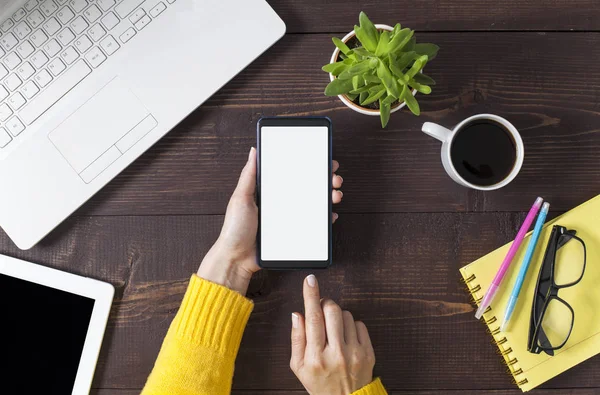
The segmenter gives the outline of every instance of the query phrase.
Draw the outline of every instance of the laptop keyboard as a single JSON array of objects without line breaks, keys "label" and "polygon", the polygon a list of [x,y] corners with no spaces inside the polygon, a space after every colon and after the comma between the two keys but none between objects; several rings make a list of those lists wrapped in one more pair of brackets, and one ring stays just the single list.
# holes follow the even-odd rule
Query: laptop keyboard
[{"label": "laptop keyboard", "polygon": [[10,18],[0,22],[0,150],[6,147],[24,133],[31,124],[78,84],[88,77],[110,57],[177,0],[156,0],[156,4],[147,12],[140,7],[146,0],[30,0]]}]

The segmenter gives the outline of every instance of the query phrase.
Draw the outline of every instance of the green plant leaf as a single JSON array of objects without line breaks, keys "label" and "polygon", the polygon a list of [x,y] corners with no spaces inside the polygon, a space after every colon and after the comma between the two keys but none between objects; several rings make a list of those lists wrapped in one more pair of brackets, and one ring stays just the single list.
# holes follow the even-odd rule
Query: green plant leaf
[{"label": "green plant leaf", "polygon": [[378,84],[369,89],[369,92],[372,93],[376,93],[380,91],[381,90],[385,90],[385,87],[382,83]]},{"label": "green plant leaf", "polygon": [[379,40],[380,34],[377,29],[374,24],[373,24],[365,13],[361,11],[359,15],[359,24],[361,28],[371,39],[375,44],[375,48]]},{"label": "green plant leaf", "polygon": [[389,44],[389,48],[390,52],[397,53],[401,51],[408,43],[412,38],[414,34],[413,30],[407,28],[403,28],[399,33],[395,35],[393,39]]},{"label": "green plant leaf", "polygon": [[413,79],[410,79],[407,83],[408,83],[408,85],[415,89],[419,92],[425,94],[429,94],[431,93],[431,89],[430,87],[426,85],[420,84]]},{"label": "green plant leaf", "polygon": [[345,58],[342,62],[347,65],[350,66],[354,65],[356,63],[355,59],[351,58]]},{"label": "green plant leaf", "polygon": [[370,62],[369,60],[364,60],[353,65],[340,74],[337,78],[344,79],[350,79],[357,75],[363,74],[371,69]]},{"label": "green plant leaf", "polygon": [[384,62],[380,61],[377,70],[377,75],[382,81],[389,94],[393,95],[394,97],[398,98],[400,94],[399,88],[396,81],[393,77],[390,71]]},{"label": "green plant leaf", "polygon": [[414,60],[418,59],[418,55],[414,51],[410,51],[403,54],[401,58],[397,61],[396,65],[403,73],[405,68],[409,66]]},{"label": "green plant leaf", "polygon": [[381,83],[381,79],[378,76],[370,74],[364,74],[363,77],[366,83],[377,83],[377,84]]},{"label": "green plant leaf", "polygon": [[353,101],[359,96],[356,94],[349,93],[347,94],[346,95],[350,101]]},{"label": "green plant leaf", "polygon": [[341,52],[348,56],[352,54],[353,52],[343,41],[336,37],[333,37],[332,40],[335,46],[340,49]]},{"label": "green plant leaf", "polygon": [[365,85],[364,79],[359,75],[354,75],[356,76],[352,77],[352,83],[353,87],[355,90]]},{"label": "green plant leaf", "polygon": [[374,38],[370,36],[360,27],[355,25],[354,30],[355,33],[357,38],[360,42],[364,48],[373,53],[374,53],[377,47],[377,40],[373,39]]},{"label": "green plant leaf", "polygon": [[401,24],[399,23],[397,23],[394,27],[390,36],[390,41],[401,29]]},{"label": "green plant leaf", "polygon": [[420,109],[419,105],[417,101],[412,94],[411,90],[408,87],[408,85],[405,85],[403,90],[402,93],[402,97],[410,110],[414,114],[418,116],[420,115]]},{"label": "green plant leaf", "polygon": [[365,101],[369,94],[368,92],[362,92],[361,94],[360,92],[359,103],[360,103],[364,101]]},{"label": "green plant leaf", "polygon": [[409,78],[413,78],[424,66],[424,61],[425,59],[425,63],[427,58],[426,55],[419,57],[413,64],[411,68],[407,71],[406,76]]},{"label": "green plant leaf", "polygon": [[385,94],[386,94],[386,90],[384,86],[378,91],[370,93],[366,100],[362,101],[360,104],[364,106],[365,106],[372,103],[376,101],[380,98]]},{"label": "green plant leaf", "polygon": [[364,57],[370,57],[375,56],[375,55],[364,48],[362,47],[358,47],[353,50],[354,54]]},{"label": "green plant leaf", "polygon": [[398,99],[390,95],[389,95],[384,99],[383,99],[382,103],[383,105],[387,105],[391,106],[394,103],[398,101]]},{"label": "green plant leaf", "polygon": [[430,85],[435,85],[436,83],[432,78],[422,73],[417,73],[413,78],[415,81],[421,84]]},{"label": "green plant leaf", "polygon": [[389,46],[390,42],[389,33],[388,31],[385,31],[381,33],[379,41],[376,50],[375,55],[379,57],[381,57],[389,53]]},{"label": "green plant leaf", "polygon": [[390,117],[391,109],[390,105],[383,104],[385,100],[381,100],[379,101],[380,105],[380,116],[382,127],[382,129],[386,127],[389,121]]},{"label": "green plant leaf", "polygon": [[335,63],[331,63],[322,67],[322,70],[329,73],[333,74],[335,76],[339,75],[342,72],[348,68],[348,65],[347,65],[342,62],[337,62]]},{"label": "green plant leaf", "polygon": [[362,86],[351,91],[350,93],[354,94],[358,94],[369,91],[369,90],[375,86],[377,85],[373,84],[368,84],[363,86]]},{"label": "green plant leaf", "polygon": [[416,44],[416,38],[413,36],[405,46],[404,45],[403,51],[406,52],[413,51]]},{"label": "green plant leaf", "polygon": [[351,79],[343,80],[336,78],[328,84],[325,90],[325,95],[330,96],[335,96],[348,93],[353,89],[352,83]]},{"label": "green plant leaf", "polygon": [[414,50],[420,55],[427,55],[429,60],[429,61],[433,60],[436,56],[439,50],[439,46],[429,43],[418,43],[420,44],[416,44]]}]

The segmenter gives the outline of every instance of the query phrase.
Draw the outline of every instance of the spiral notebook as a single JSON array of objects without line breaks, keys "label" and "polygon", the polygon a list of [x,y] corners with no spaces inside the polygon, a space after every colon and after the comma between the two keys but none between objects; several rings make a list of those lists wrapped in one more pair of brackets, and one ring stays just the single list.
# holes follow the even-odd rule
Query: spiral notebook
[{"label": "spiral notebook", "polygon": [[[528,391],[536,387],[600,352],[600,316],[597,312],[600,307],[600,221],[600,195],[547,223],[542,233],[528,272],[508,330],[501,333],[499,329],[510,292],[514,283],[528,243],[530,235],[527,236],[513,262],[492,305],[484,315],[484,319],[496,343],[517,384],[522,391]],[[559,296],[569,302],[575,312],[574,328],[568,341],[564,347],[556,351],[554,357],[543,353],[538,355],[527,352],[527,345],[532,301],[538,275],[552,226],[557,224],[577,230],[577,234],[584,240],[587,246],[587,267],[582,281],[574,287],[560,290]],[[460,269],[463,278],[469,288],[475,302],[479,304],[509,248],[510,243]]]}]

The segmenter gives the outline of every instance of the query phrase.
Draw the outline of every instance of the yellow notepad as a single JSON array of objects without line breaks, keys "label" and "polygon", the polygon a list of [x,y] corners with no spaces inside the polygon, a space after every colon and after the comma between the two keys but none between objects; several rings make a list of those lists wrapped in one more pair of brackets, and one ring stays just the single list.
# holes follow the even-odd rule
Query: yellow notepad
[{"label": "yellow notepad", "polygon": [[[600,195],[569,212],[547,223],[543,230],[507,331],[501,333],[499,329],[510,293],[515,282],[530,236],[526,237],[507,274],[490,309],[483,317],[516,381],[521,390],[528,391],[600,352],[600,314],[597,313],[600,308],[600,242]],[[585,241],[587,249],[587,266],[582,281],[573,287],[559,290],[559,296],[570,304],[575,312],[574,328],[568,341],[564,347],[556,351],[554,357],[543,353],[538,355],[527,352],[527,346],[531,309],[534,291],[543,257],[553,225],[558,224],[577,231],[577,235]],[[475,301],[479,303],[496,273],[510,246],[510,243],[460,269],[462,275]]]}]

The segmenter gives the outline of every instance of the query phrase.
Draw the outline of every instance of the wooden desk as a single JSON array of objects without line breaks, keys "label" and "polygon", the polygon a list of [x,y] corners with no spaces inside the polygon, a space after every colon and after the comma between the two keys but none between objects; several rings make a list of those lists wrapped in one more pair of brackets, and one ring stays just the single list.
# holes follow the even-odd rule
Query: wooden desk
[{"label": "wooden desk", "polygon": [[[110,282],[118,289],[94,384],[96,395],[137,395],[151,369],[163,337],[179,305],[188,280],[219,232],[226,205],[250,146],[255,144],[255,123],[263,115],[328,115],[334,122],[334,156],[341,163],[345,194],[334,236],[335,267],[318,274],[324,292],[367,323],[378,355],[376,369],[391,393],[424,395],[519,394],[482,325],[473,318],[474,311],[460,282],[458,268],[512,239],[532,200],[539,194],[552,202],[552,216],[569,209],[600,193],[600,7],[595,0],[415,1],[378,0],[369,1],[270,0],[288,26],[288,35],[191,115],[35,248],[19,252],[4,234],[0,239],[0,252]],[[417,119],[406,110],[393,114],[387,130],[381,130],[378,118],[355,114],[335,98],[322,96],[329,77],[320,70],[332,53],[331,35],[341,37],[356,23],[361,8],[377,23],[401,23],[416,30],[420,41],[437,43],[442,48],[437,59],[427,66],[427,73],[437,80],[433,95],[419,97],[423,112]],[[235,395],[303,394],[301,385],[288,368],[290,312],[301,309],[301,280],[308,272],[264,272],[252,284],[256,305],[241,346],[234,383]],[[487,111],[509,118],[522,133],[527,153],[521,175],[509,186],[492,194],[472,191],[454,184],[441,168],[439,143],[419,132],[422,122],[433,121],[450,126],[468,116]],[[600,390],[600,360],[596,357],[544,385],[538,395],[595,394]],[[293,192],[293,183],[281,187]]]}]

